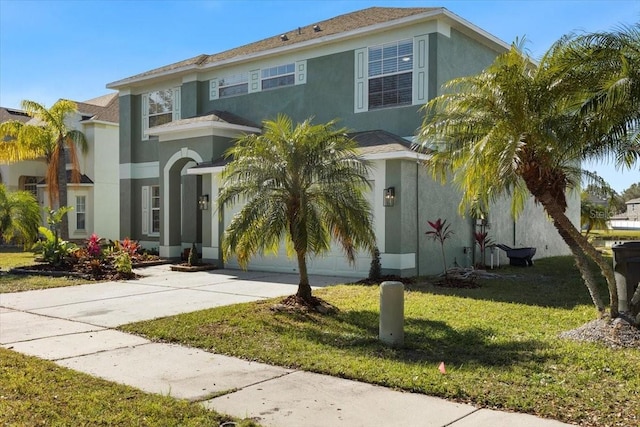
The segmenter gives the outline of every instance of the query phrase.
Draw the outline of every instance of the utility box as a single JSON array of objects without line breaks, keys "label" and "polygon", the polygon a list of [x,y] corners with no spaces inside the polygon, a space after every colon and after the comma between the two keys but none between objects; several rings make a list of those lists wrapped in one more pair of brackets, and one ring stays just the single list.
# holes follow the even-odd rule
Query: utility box
[{"label": "utility box", "polygon": [[404,345],[404,286],[401,282],[393,281],[386,281],[381,284],[380,291],[380,309],[379,332],[379,338],[383,343],[393,346],[400,346]]},{"label": "utility box", "polygon": [[640,302],[635,299],[633,305],[631,301],[640,283],[640,241],[630,241],[612,246],[613,256],[613,264],[619,303],[619,311],[629,313],[637,317],[640,308]]}]

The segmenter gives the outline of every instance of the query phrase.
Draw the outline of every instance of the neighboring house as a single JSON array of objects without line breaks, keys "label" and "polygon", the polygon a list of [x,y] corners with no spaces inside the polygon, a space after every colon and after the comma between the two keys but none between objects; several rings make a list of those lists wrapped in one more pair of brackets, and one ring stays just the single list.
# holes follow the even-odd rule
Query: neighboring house
[{"label": "neighboring house", "polygon": [[[316,124],[339,118],[339,125],[351,130],[365,157],[373,162],[371,200],[374,211],[374,224],[384,272],[404,275],[431,274],[441,271],[440,248],[426,237],[427,220],[448,219],[456,235],[446,245],[448,260],[467,267],[477,258],[473,237],[475,220],[458,216],[459,194],[451,187],[434,182],[419,161],[424,158],[411,149],[411,142],[423,119],[422,106],[439,93],[441,85],[452,78],[479,72],[510,46],[444,8],[379,8],[375,7],[312,23],[294,23],[291,31],[221,53],[202,55],[108,84],[108,88],[120,91],[120,233],[141,241],[146,247],[157,247],[164,257],[178,257],[195,241],[205,259],[221,263],[220,238],[234,211],[219,211],[216,206],[220,174],[225,164],[222,154],[243,133],[260,132],[261,122],[283,113],[299,122],[311,116]],[[570,253],[541,209],[531,203],[515,223],[510,214],[507,200],[490,211],[487,230],[494,241],[513,246],[537,246],[539,257]],[[371,254],[361,254],[353,268],[337,248],[328,255],[310,260],[309,273],[363,277],[369,273]],[[249,269],[296,272],[296,260],[287,258],[283,248],[277,256],[258,257],[249,264]],[[579,195],[570,197],[570,217],[579,225]],[[230,259],[226,267],[237,267],[236,259]]]},{"label": "neighboring house", "polygon": [[640,230],[640,198],[637,198],[626,201],[626,212],[612,216],[609,221],[611,229],[624,230]]},{"label": "neighboring house", "polygon": [[[67,164],[68,192],[68,205],[74,208],[68,213],[69,221],[69,239],[74,240],[84,240],[94,232],[101,237],[112,239],[120,239],[119,214],[119,138],[118,124],[119,118],[119,102],[117,93],[110,94],[83,102],[77,102],[78,112],[74,117],[69,118],[68,126],[83,132],[87,139],[88,149],[87,154],[78,153],[81,181],[76,184],[71,182],[71,165]],[[47,167],[44,158],[0,166],[1,180],[10,190],[28,190],[34,193],[43,209],[50,206],[44,179]],[[27,123],[31,120],[23,111],[1,108],[0,115],[2,121],[17,119]]]}]

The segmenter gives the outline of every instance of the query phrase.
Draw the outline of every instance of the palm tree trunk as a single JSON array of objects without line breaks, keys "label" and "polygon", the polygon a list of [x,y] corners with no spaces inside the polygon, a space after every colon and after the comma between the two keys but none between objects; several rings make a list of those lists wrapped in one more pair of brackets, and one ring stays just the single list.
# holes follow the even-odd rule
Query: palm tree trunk
[{"label": "palm tree trunk", "polygon": [[619,316],[618,307],[618,299],[617,290],[613,268],[597,251],[589,242],[586,237],[579,232],[566,215],[563,208],[558,204],[550,193],[547,192],[536,197],[552,220],[555,227],[572,252],[576,261],[576,265],[580,271],[594,303],[601,314],[604,314],[604,305],[598,293],[597,287],[586,260],[586,256],[595,262],[606,280],[609,292],[610,304],[610,314],[611,318],[615,318]]},{"label": "palm tree trunk", "polygon": [[297,258],[299,270],[300,278],[298,289],[296,295],[304,300],[308,302],[312,302],[312,290],[310,286],[309,281],[306,262],[306,256],[304,251],[298,250],[297,253]]},{"label": "palm tree trunk", "polygon": [[[67,189],[66,166],[65,149],[63,143],[61,143],[57,169],[58,189],[58,207],[67,206]],[[69,240],[69,235],[68,214],[62,215],[60,226],[60,238],[63,240]]]}]

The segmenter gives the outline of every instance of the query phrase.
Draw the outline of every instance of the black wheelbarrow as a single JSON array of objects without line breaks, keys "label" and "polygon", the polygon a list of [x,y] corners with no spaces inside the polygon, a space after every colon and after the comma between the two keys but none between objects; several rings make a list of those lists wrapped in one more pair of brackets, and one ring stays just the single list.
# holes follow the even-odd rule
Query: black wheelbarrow
[{"label": "black wheelbarrow", "polygon": [[503,244],[497,244],[495,246],[505,251],[507,256],[510,261],[510,265],[517,266],[532,266],[533,264],[532,258],[536,252],[536,247],[512,248]]}]

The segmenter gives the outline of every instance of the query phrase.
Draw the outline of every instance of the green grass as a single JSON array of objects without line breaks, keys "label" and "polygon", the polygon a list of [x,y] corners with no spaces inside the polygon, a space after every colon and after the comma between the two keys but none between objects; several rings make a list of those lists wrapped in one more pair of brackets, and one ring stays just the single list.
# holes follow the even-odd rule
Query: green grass
[{"label": "green grass", "polygon": [[[32,290],[69,286],[73,286],[87,283],[87,279],[82,279],[63,277],[34,276],[14,274],[2,274],[0,277],[0,293],[18,292]],[[14,248],[0,248],[0,265],[1,271],[6,271],[12,268],[17,267],[32,265],[34,264],[34,254],[31,252],[27,252]]]},{"label": "green grass", "polygon": [[[170,397],[145,393],[134,388],[113,383],[58,366],[54,363],[23,355],[0,347],[0,425],[7,426],[138,426],[196,426],[209,427],[216,426],[233,419],[208,410],[198,404],[176,399]],[[246,420],[237,425],[244,427],[257,426],[253,422]]]},{"label": "green grass", "polygon": [[[523,412],[588,426],[628,426],[640,423],[640,351],[636,349],[613,350],[602,345],[561,340],[557,335],[562,331],[575,328],[595,318],[596,313],[570,258],[539,260],[533,268],[506,267],[500,270],[503,278],[483,281],[480,289],[446,289],[427,285],[410,287],[405,296],[405,348],[396,349],[383,346],[377,338],[379,313],[379,286],[342,285],[318,290],[315,294],[338,307],[340,311],[332,315],[281,313],[270,310],[275,300],[217,308],[124,326],[121,330],[141,334],[155,340],[181,343],[211,351],[288,367],[333,375],[503,410]],[[437,368],[444,361],[448,372],[443,376]]]}]

